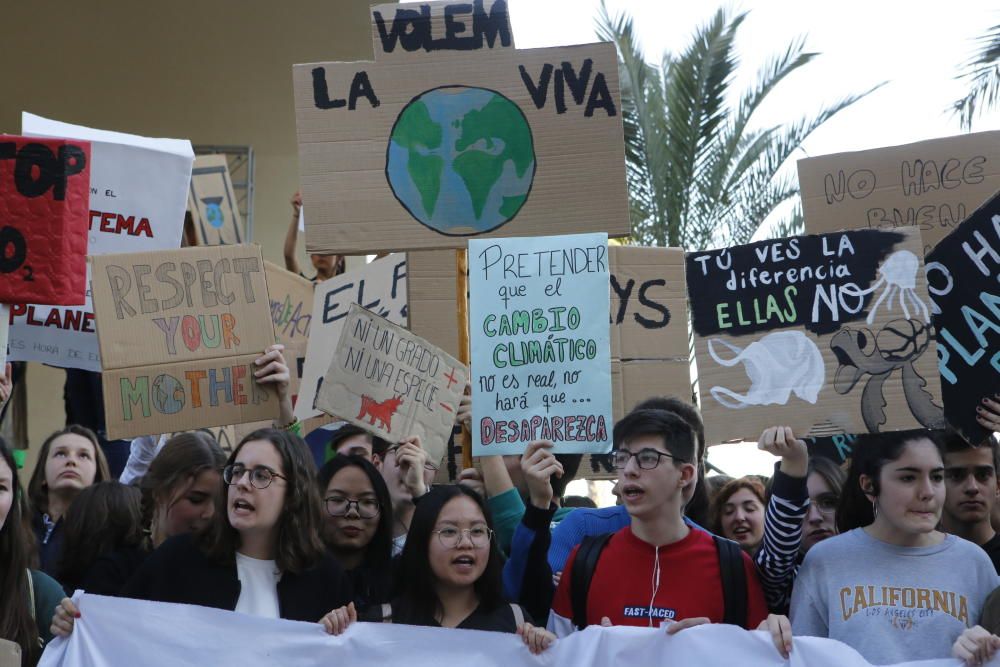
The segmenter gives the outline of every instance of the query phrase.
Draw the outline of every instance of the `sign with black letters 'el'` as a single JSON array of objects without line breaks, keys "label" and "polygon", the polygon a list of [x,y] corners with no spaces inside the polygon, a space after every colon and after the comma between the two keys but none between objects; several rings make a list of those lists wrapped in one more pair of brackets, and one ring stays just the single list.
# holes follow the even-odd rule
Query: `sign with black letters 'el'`
[{"label": "sign with black letters 'el'", "polygon": [[371,9],[375,62],[297,64],[293,71],[302,196],[309,213],[305,226],[309,253],[354,253],[463,247],[471,236],[523,237],[598,232],[620,237],[630,233],[617,57],[613,43],[515,50],[506,0],[477,0],[465,3],[439,2],[376,5]]}]

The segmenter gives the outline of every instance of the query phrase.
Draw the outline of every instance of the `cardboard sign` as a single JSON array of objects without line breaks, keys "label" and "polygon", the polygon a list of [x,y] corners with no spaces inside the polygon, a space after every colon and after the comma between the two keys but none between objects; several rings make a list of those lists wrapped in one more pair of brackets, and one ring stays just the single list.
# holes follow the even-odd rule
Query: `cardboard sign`
[{"label": "cardboard sign", "polygon": [[[22,117],[22,133],[33,136],[64,137],[91,142],[89,222],[87,255],[163,250],[180,246],[193,151],[188,140],[157,139],[100,130],[63,123],[24,113]],[[100,371],[101,365],[90,290],[82,307],[56,307],[16,302],[11,308],[10,355],[11,360],[42,362],[54,366]],[[90,284],[89,266],[85,284]]]},{"label": "cardboard sign", "polygon": [[393,254],[318,284],[314,291],[309,339],[298,399],[295,406],[295,415],[302,421],[323,414],[313,406],[319,386],[332,361],[351,304],[358,304],[395,324],[405,326],[407,322],[406,284],[407,276],[406,255]]},{"label": "cardboard sign", "polygon": [[191,176],[188,207],[192,214],[195,230],[199,245],[227,245],[238,244],[244,241],[242,216],[239,211],[238,200],[233,187],[225,155],[203,155],[195,158]]},{"label": "cardboard sign", "polygon": [[974,213],[939,244],[926,258],[927,277],[937,338],[940,371],[945,413],[948,422],[969,442],[978,445],[991,434],[976,421],[976,408],[984,397],[992,397],[1000,392],[1000,288],[1000,195],[996,195]]},{"label": "cardboard sign", "polygon": [[554,237],[476,240],[469,243],[470,328],[473,410],[473,455],[520,454],[529,442],[540,439],[552,440],[557,453],[598,453],[610,450],[612,422],[610,349],[608,314],[610,306],[607,237],[604,233]]},{"label": "cardboard sign", "polygon": [[926,282],[919,231],[908,226],[895,231],[863,230],[759,242],[745,246],[687,254],[687,279],[702,409],[709,444],[741,438],[754,441],[765,427],[781,423],[804,435],[829,435],[833,432],[857,433],[939,426],[944,422]]},{"label": "cardboard sign", "polygon": [[1000,130],[937,139],[899,146],[816,157],[797,161],[806,231],[813,234],[848,229],[891,229],[915,225],[921,230],[925,255],[970,214],[1000,189]]},{"label": "cardboard sign", "polygon": [[461,362],[412,333],[352,303],[332,363],[318,392],[315,405],[331,416],[338,416],[390,442],[397,442],[409,436],[419,436],[431,461],[441,461],[455,422],[456,411],[468,379],[467,369]]},{"label": "cardboard sign", "polygon": [[[212,437],[220,446],[227,455],[231,453],[238,443],[236,432],[236,426],[232,425],[224,425],[226,426],[208,427],[203,427],[191,430],[202,432]],[[169,438],[188,431],[178,431],[168,435]]]},{"label": "cardboard sign", "polygon": [[312,282],[265,260],[265,270],[271,315],[276,342],[283,344],[285,348],[284,355],[291,372],[291,387],[293,396],[297,397],[304,367],[311,322],[314,287]]},{"label": "cardboard sign", "polygon": [[90,161],[90,142],[0,135],[0,210],[4,211],[0,229],[0,303],[7,304],[26,301],[52,305],[81,305],[85,302],[86,282],[87,229],[89,217]]},{"label": "cardboard sign", "polygon": [[256,421],[278,417],[278,402],[274,388],[254,382],[255,360],[274,341],[263,262],[259,246],[218,246],[135,254],[98,256],[92,259],[94,300],[99,321],[105,324],[99,336],[104,366],[104,396],[108,437],[112,438]]},{"label": "cardboard sign", "polygon": [[602,231],[618,237],[630,234],[617,55],[613,43],[525,50],[514,49],[505,0],[478,0],[474,3],[429,2],[416,6],[389,4],[372,7],[375,62],[296,64],[293,73],[302,194],[310,213],[305,225],[308,252],[360,254],[384,251],[463,247],[470,236],[533,236]]}]

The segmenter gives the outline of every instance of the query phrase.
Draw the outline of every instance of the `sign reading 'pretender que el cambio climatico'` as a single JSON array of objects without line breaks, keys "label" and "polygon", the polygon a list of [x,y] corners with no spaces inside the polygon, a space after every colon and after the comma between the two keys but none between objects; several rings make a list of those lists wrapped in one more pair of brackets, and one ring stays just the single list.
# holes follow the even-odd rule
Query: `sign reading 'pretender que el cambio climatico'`
[{"label": "sign reading 'pretender que el cambio climatico'", "polygon": [[473,451],[475,455],[520,454],[529,442],[540,439],[552,440],[558,453],[603,452],[609,450],[612,421],[609,333],[609,275],[606,233],[554,237],[478,240],[469,242],[470,288],[470,336],[472,353],[473,425]]}]

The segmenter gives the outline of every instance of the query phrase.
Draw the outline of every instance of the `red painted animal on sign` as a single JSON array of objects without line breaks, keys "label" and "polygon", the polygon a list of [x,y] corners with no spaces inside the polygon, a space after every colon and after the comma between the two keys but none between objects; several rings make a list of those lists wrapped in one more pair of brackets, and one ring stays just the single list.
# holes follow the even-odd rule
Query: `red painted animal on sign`
[{"label": "red painted animal on sign", "polygon": [[356,419],[360,420],[368,416],[370,420],[369,423],[374,426],[377,420],[386,431],[391,433],[391,419],[403,402],[402,396],[396,396],[381,402],[377,402],[371,397],[366,395],[362,395],[361,400],[361,409]]}]

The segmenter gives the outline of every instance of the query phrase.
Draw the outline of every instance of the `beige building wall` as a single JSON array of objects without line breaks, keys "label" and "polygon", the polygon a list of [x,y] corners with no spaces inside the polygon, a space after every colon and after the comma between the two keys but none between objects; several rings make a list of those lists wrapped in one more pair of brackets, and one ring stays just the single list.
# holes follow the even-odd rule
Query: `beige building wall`
[{"label": "beige building wall", "polygon": [[[252,145],[256,157],[254,242],[263,245],[265,257],[281,265],[283,241],[291,215],[289,199],[297,187],[297,158],[291,72],[293,63],[372,59],[367,0],[296,0],[290,3],[261,0],[173,0],[151,3],[128,0],[94,0],[72,3],[56,0],[5,3],[3,47],[4,58],[0,59],[0,132],[19,134],[21,110],[73,123],[142,135],[189,139],[196,144]],[[29,363],[28,380],[29,443],[35,451],[47,434],[65,424],[62,398],[64,371]],[[299,237],[300,265],[309,266]]]}]

